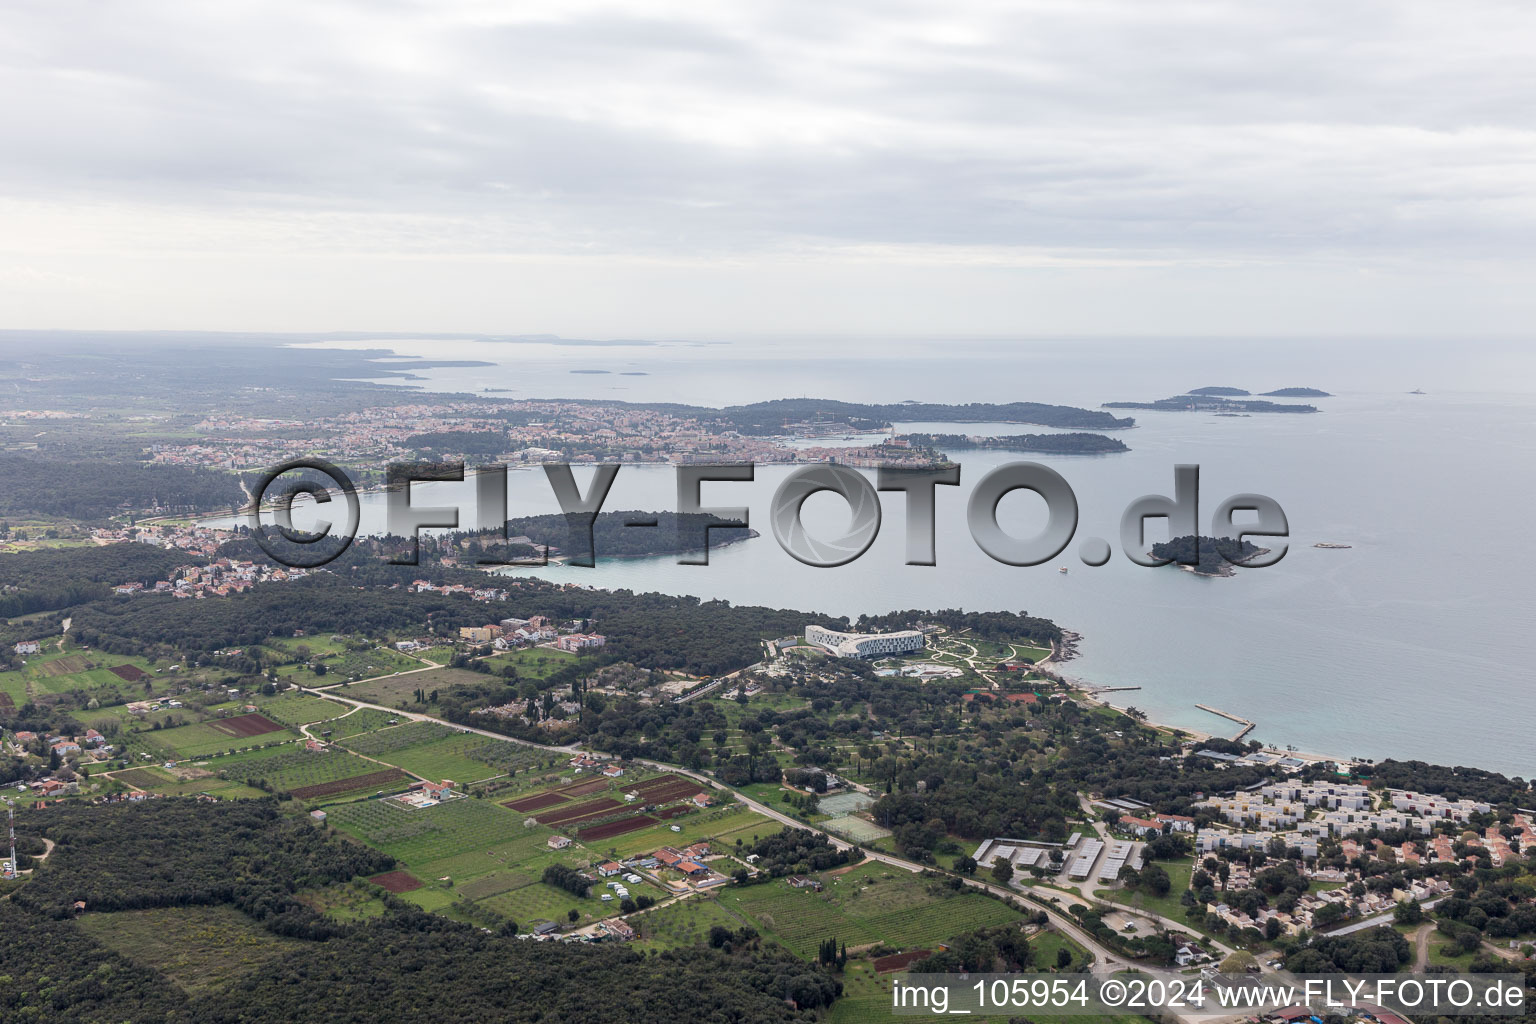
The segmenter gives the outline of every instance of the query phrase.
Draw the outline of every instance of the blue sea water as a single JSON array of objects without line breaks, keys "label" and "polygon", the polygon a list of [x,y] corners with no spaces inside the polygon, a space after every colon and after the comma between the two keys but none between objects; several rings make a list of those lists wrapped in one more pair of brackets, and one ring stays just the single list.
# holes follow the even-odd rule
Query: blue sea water
[{"label": "blue sea water", "polygon": [[[1235,727],[1194,707],[1203,702],[1258,722],[1256,739],[1340,756],[1408,757],[1536,775],[1536,643],[1531,630],[1536,594],[1530,523],[1536,504],[1536,378],[1526,346],[1373,342],[1178,342],[1156,339],[1000,343],[962,340],[853,345],[817,339],[572,348],[552,343],[379,343],[400,353],[487,359],[495,366],[427,371],[415,384],[436,392],[510,388],[505,397],[576,397],[718,405],[801,395],[859,401],[1045,401],[1094,407],[1106,400],[1160,398],[1206,384],[1261,390],[1305,384],[1333,392],[1317,414],[1222,417],[1204,413],[1133,412],[1138,427],[1118,434],[1133,451],[1100,457],[1026,456],[994,451],[961,451],[962,485],[938,490],[938,566],[904,566],[901,496],[884,496],[884,528],[872,548],[853,564],[827,570],[802,566],[777,546],[766,523],[769,502],[787,467],[760,467],[755,483],[706,485],[705,503],[750,506],[762,538],[714,552],[709,566],[682,566],[669,559],[600,562],[595,569],[555,566],[530,572],[587,585],[678,593],[850,615],[904,608],[1013,609],[1048,616],[1084,638],[1066,674],[1103,685],[1142,687],[1115,697],[1161,721],[1223,735]],[[1133,565],[1120,554],[1100,569],[1076,560],[1077,540],[1051,564],[1019,569],[994,562],[972,543],[964,523],[966,497],[989,468],[1021,457],[1049,464],[1071,483],[1082,511],[1077,537],[1116,538],[1120,511],[1140,494],[1171,493],[1175,463],[1200,465],[1202,522],[1227,494],[1257,491],[1278,500],[1289,516],[1290,552],[1280,564],[1219,579]],[[671,468],[625,466],[605,508],[672,508],[676,488]],[[557,510],[541,472],[512,472],[511,515]],[[1006,498],[999,514],[1021,536],[1044,523],[1038,501],[1023,493]],[[835,531],[844,512],[831,496],[807,503],[807,523]],[[459,500],[469,516],[471,485],[430,485],[417,501]],[[907,425],[974,433],[1039,432],[1028,425]],[[383,524],[377,498],[367,498],[364,529]],[[1317,550],[1315,542],[1347,543],[1349,550]]]}]

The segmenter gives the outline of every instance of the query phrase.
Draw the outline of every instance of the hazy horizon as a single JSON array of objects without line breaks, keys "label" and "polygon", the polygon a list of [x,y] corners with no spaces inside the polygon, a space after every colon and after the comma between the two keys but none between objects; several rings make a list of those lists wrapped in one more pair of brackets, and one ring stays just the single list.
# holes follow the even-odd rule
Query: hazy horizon
[{"label": "hazy horizon", "polygon": [[1509,336],[1536,319],[1535,9],[1516,4],[1335,6],[1067,4],[808,5],[581,3],[213,7],[174,0],[104,8],[67,2],[10,4],[0,15],[0,82],[19,100],[0,112],[10,151],[0,173],[0,325],[25,328],[271,330],[509,331],[596,337],[822,333],[1075,334]]}]

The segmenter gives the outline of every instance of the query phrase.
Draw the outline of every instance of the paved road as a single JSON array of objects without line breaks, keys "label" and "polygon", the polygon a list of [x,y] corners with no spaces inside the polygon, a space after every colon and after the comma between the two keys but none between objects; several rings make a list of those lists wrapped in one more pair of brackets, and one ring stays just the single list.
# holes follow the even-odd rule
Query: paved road
[{"label": "paved road", "polygon": [[299,686],[303,692],[353,705],[358,708],[365,708],[382,711],[411,721],[430,721],[458,730],[555,753],[574,755],[581,752],[581,746],[576,743],[561,746],[538,743],[475,727],[447,721],[428,714],[412,712],[347,697],[335,692]]},{"label": "paved road", "polygon": [[[1023,899],[1023,891],[1048,899],[1062,895],[1054,890],[1026,887],[1011,889],[977,878],[956,876],[967,886],[991,894],[1027,911],[1043,911],[1054,928],[1092,952],[1095,961],[1090,969],[1093,974],[1110,974],[1128,967],[1125,962],[1086,931],[1072,918],[1050,903]],[[685,776],[699,783],[702,789],[725,793],[763,816],[790,827],[816,832],[836,848],[846,850],[855,844],[794,818],[696,771],[671,764],[634,757],[633,763]],[[323,691],[307,690],[312,693],[354,705],[383,711],[415,721],[430,721],[490,738],[563,754],[580,753],[580,744],[553,746],[520,739],[491,731],[451,723],[427,714],[403,711]],[[863,849],[868,859],[914,873],[926,870],[924,865],[885,852]],[[1137,970],[1154,975],[1179,976],[1179,969],[1136,965]],[[1141,911],[1117,908],[1157,920],[1166,925],[1184,930],[1187,926]]]},{"label": "paved road", "polygon": [[[1391,926],[1395,922],[1394,912],[1387,912],[1366,918],[1322,934],[1330,936],[1345,935],[1383,925]],[[1439,903],[1444,896],[1421,904],[1423,910],[1429,910]]]},{"label": "paved road", "polygon": [[[958,876],[968,886],[990,893],[1031,911],[1040,910],[1046,912],[1054,927],[1091,951],[1096,959],[1092,969],[1094,973],[1110,973],[1121,968],[1114,954],[1078,925],[1074,919],[1051,906],[1024,900],[1019,892],[980,879]],[[735,799],[761,814],[790,827],[809,830],[822,836],[838,850],[850,849],[854,844],[783,813],[724,785],[700,773],[673,765],[636,758],[636,763],[686,776],[710,789],[730,793]],[[864,853],[868,859],[914,873],[925,871],[925,866],[897,856],[865,848]],[[1159,974],[1158,968],[1142,968]],[[1165,973],[1177,973],[1170,969]]]}]

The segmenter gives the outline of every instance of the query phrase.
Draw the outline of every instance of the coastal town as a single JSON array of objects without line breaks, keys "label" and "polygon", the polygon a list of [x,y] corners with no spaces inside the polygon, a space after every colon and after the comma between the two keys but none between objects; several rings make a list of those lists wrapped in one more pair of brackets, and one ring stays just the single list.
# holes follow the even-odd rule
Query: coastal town
[{"label": "coastal town", "polygon": [[[1074,671],[1082,636],[1028,611],[933,608],[843,616],[584,584],[579,574],[488,573],[477,532],[422,536],[415,565],[394,562],[394,540],[366,535],[325,566],[292,569],[268,558],[238,516],[239,476],[287,455],[340,459],[368,486],[389,461],[486,460],[534,469],[542,462],[836,461],[851,466],[932,464],[942,453],[898,434],[890,406],[878,420],[842,408],[826,417],[585,402],[442,399],[308,417],[206,412],[171,436],[129,442],[156,482],[140,499],[0,523],[8,549],[0,593],[8,611],[0,663],[0,790],[16,823],[0,881],[8,908],[54,899],[71,942],[173,973],[187,949],[268,940],[266,923],[225,903],[215,921],[123,897],[118,851],[160,831],[179,836],[177,857],[226,847],[252,878],[270,858],[315,844],[298,891],[269,895],[308,936],[459,934],[556,955],[604,955],[616,947],[683,957],[732,956],[795,976],[797,1010],[834,1024],[884,1017],[896,984],[913,975],[1005,970],[1026,975],[1199,981],[1351,971],[1536,975],[1536,799],[1527,780],[1476,768],[1301,752],[1326,746],[1303,731],[1274,746],[1273,727],[1233,694],[1193,706],[1216,732],[1158,722],[1126,701],[1139,680],[1098,687]],[[528,517],[507,541],[559,562],[567,523]],[[606,557],[669,556],[674,548],[609,542]],[[99,820],[166,823],[102,831],[96,845],[79,845]],[[1273,1004],[1251,1018],[1296,1021],[1296,1008]],[[219,866],[188,864],[177,876],[217,878]],[[924,434],[928,442],[971,447],[971,436]],[[149,925],[171,937],[163,951],[142,941]],[[26,427],[75,421],[17,416]]]},{"label": "coastal town", "polygon": [[[694,415],[644,407],[576,401],[509,400],[405,403],[304,421],[230,415],[208,417],[195,423],[196,441],[155,443],[144,453],[153,464],[258,472],[286,459],[322,454],[345,465],[372,470],[430,452],[443,458],[469,458],[515,465],[536,465],[547,461],[631,463],[748,462],[759,464],[837,462],[853,465],[931,466],[941,457],[892,434],[889,426],[838,421],[778,421],[772,434],[743,433],[702,410]],[[813,444],[816,437],[863,439],[866,443],[854,446]]]},{"label": "coastal town", "polygon": [[[181,795],[216,803],[275,793],[313,824],[398,852],[396,867],[369,882],[377,892],[496,928],[516,919],[518,938],[534,941],[655,945],[671,922],[716,905],[798,943],[768,908],[787,898],[842,901],[841,886],[947,878],[1005,919],[1021,914],[1028,933],[1063,950],[1056,967],[1098,972],[1126,959],[1146,970],[1213,976],[1244,963],[1275,971],[1323,938],[1403,927],[1423,937],[1439,914],[1447,958],[1479,954],[1504,967],[1530,960],[1536,901],[1512,889],[1497,917],[1488,899],[1467,900],[1472,877],[1520,877],[1536,844],[1532,812],[1495,801],[1368,784],[1371,764],[1325,760],[1148,726],[1064,682],[1052,669],[1054,645],[983,639],[933,620],[870,633],[806,623],[800,634],[764,641],[760,660],[723,679],[604,671],[539,699],[536,685],[515,701],[448,704],[444,697],[503,666],[591,667],[610,642],[602,623],[536,612],[363,646],[344,636],[303,636],[220,652],[220,664],[259,658],[264,669],[240,687],[218,686],[189,662],[135,659],[108,666],[113,679],[140,692],[112,715],[108,689],[74,712],[75,730],[7,730],[3,752],[31,775],[12,790],[37,814],[63,802],[154,804]],[[871,729],[836,767],[804,761],[736,774],[732,764],[762,722],[848,684],[872,670],[877,678],[951,694],[971,730],[1000,719],[1029,735],[1039,720],[1073,714],[1115,743],[1137,733],[1162,737],[1163,761],[1212,780],[1258,772],[1263,780],[1161,804],[1079,787],[1069,835],[918,839],[892,821],[893,797],[881,793],[884,760],[918,753],[912,741]],[[703,769],[605,751],[580,724],[599,706],[698,709],[722,722],[720,757]],[[113,588],[117,600],[198,595],[203,601],[230,600],[264,587],[303,585],[304,576],[263,574],[236,560],[218,559],[144,589]],[[68,695],[113,658],[58,638],[15,645],[22,675],[55,663],[79,673],[49,690]],[[875,980],[956,947],[895,928],[859,968]],[[459,601],[527,602],[514,586],[494,595],[418,576],[405,590]],[[775,861],[779,828],[822,851],[809,860]],[[442,820],[444,840],[406,840],[413,820]],[[861,865],[852,876],[812,865],[833,855]],[[780,719],[772,735],[792,753],[804,741]],[[17,882],[40,869],[30,856],[5,866]],[[492,856],[470,863],[463,843],[489,843]],[[816,914],[833,937],[857,921]],[[916,778],[911,795],[921,800],[930,783]],[[944,899],[922,913],[952,914]]]}]

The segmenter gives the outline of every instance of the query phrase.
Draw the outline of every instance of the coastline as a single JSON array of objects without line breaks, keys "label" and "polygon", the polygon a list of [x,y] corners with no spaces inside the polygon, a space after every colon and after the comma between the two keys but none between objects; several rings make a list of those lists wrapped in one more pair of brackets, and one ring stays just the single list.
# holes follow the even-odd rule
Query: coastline
[{"label": "coastline", "polygon": [[[1056,677],[1074,700],[1081,700],[1125,714],[1132,705],[1120,705],[1100,695],[1123,691],[1119,688],[1101,687],[1084,678],[1070,678],[1058,672]],[[1333,763],[1343,768],[1352,768],[1361,762],[1354,758],[1299,750],[1292,750],[1263,745],[1260,752],[1316,763]],[[1051,655],[1037,663],[1037,667],[1049,667],[1064,663],[1077,656],[1082,635],[1064,629],[1061,649],[1053,643]],[[1229,737],[1200,729],[1156,721],[1146,717],[1144,724],[1158,730],[1181,733],[1197,741],[1229,740]],[[1202,712],[1215,716],[1215,712],[1197,706]],[[1248,731],[1256,729],[1258,723],[1253,723]],[[1253,722],[1245,718],[1243,722]]]}]

